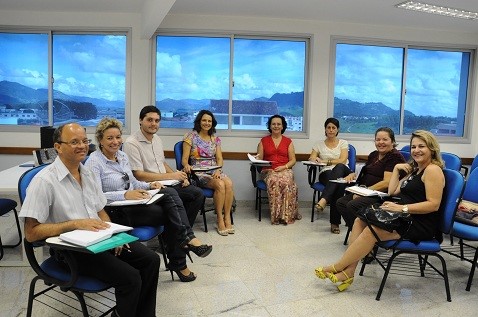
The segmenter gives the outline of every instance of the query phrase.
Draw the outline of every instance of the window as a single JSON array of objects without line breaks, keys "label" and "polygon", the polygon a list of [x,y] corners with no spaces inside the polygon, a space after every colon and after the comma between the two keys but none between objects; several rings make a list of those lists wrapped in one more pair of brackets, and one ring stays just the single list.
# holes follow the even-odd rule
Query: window
[{"label": "window", "polygon": [[389,126],[398,134],[409,134],[418,129],[428,130],[437,135],[455,137],[464,137],[471,64],[473,55],[471,50],[442,49],[402,45],[391,45],[387,46],[350,43],[336,41],[335,46],[336,51],[334,93],[334,117],[340,118],[342,131],[346,133],[373,134],[378,127]]},{"label": "window", "polygon": [[[103,116],[108,115],[125,122],[126,90],[126,71],[127,33],[70,33],[48,32],[46,33],[0,33],[0,48],[3,52],[0,66],[0,125],[7,126],[19,125],[32,126],[58,125],[74,121],[86,126],[95,126]],[[52,55],[48,55],[50,39],[52,44]],[[47,68],[51,59],[52,69]],[[49,98],[49,90],[53,98]]]},{"label": "window", "polygon": [[217,129],[232,130],[266,130],[267,117],[279,113],[287,118],[290,131],[303,131],[305,77],[307,60],[306,56],[308,40],[288,38],[257,38],[233,36],[190,36],[156,35],[156,63],[155,100],[162,113],[161,127],[166,128],[192,128],[195,116],[202,108],[213,111],[218,122]]}]

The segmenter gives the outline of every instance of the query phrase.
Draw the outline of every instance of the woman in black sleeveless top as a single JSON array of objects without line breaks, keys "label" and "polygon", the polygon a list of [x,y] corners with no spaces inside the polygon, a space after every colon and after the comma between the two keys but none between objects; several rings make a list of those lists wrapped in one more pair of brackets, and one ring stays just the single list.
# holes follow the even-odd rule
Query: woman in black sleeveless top
[{"label": "woman in black sleeveless top", "polygon": [[[382,241],[399,239],[403,233],[405,238],[412,240],[420,240],[438,238],[440,216],[438,212],[442,197],[445,181],[442,169],[444,165],[441,156],[437,140],[429,131],[419,130],[412,133],[411,142],[411,156],[414,162],[395,165],[389,184],[388,193],[392,196],[400,197],[399,203],[385,202],[380,208],[393,212],[406,212],[411,214],[413,221],[410,229],[407,233],[399,232],[389,232],[374,226],[374,230]],[[354,222],[349,246],[339,261],[332,265],[315,269],[316,276],[322,279],[328,278],[334,283],[339,283],[337,287],[341,291],[345,290],[352,284],[356,268],[360,260],[372,250],[377,240],[365,222],[358,218]],[[402,179],[400,174],[405,175]]]}]

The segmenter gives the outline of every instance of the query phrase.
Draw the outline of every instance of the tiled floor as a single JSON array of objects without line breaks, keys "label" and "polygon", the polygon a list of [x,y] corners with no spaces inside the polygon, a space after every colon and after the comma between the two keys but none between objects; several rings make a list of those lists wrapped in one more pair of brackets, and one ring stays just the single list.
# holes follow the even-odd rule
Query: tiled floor
[{"label": "tiled floor", "polygon": [[[197,280],[191,283],[172,282],[168,272],[161,272],[158,289],[157,316],[396,316],[475,316],[478,309],[478,282],[473,286],[470,293],[464,290],[471,264],[446,255],[453,302],[446,302],[443,279],[414,277],[390,274],[380,301],[375,300],[383,271],[376,263],[368,266],[363,277],[357,276],[354,284],[345,292],[339,294],[332,283],[317,279],[312,270],[318,265],[329,264],[340,256],[346,246],[342,245],[346,227],[341,227],[342,233],[338,235],[329,234],[328,212],[322,213],[314,223],[310,223],[310,212],[308,208],[301,209],[304,219],[288,226],[272,226],[267,215],[259,223],[253,208],[243,205],[235,212],[236,234],[225,237],[218,235],[213,229],[213,214],[208,214],[210,233],[202,232],[202,222],[198,220],[195,226],[196,234],[206,243],[213,244],[214,251],[205,259],[194,257],[190,267],[198,276]],[[28,285],[33,275],[31,268],[9,267],[0,267],[0,316],[25,316]],[[65,316],[41,303],[34,302],[34,316]],[[81,315],[69,308],[58,308],[62,311],[77,317]],[[71,301],[76,308],[78,303]],[[52,302],[47,298],[45,302]]]}]

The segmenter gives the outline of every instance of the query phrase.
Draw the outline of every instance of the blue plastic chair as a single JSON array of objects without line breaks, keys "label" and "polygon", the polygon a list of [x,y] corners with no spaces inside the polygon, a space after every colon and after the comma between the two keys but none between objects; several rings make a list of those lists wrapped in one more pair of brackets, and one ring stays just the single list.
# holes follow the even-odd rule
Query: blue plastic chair
[{"label": "blue plastic chair", "polygon": [[[472,264],[466,288],[466,291],[470,291],[478,258],[478,248],[463,241],[472,241],[474,242],[478,241],[478,224],[471,222],[464,222],[457,219],[453,224],[453,226],[450,235],[450,239],[455,237],[459,239],[459,252],[457,253],[450,249],[451,250],[444,249],[444,251],[448,253]],[[467,181],[462,198],[464,200],[476,203],[478,203],[478,169],[474,169],[470,174]],[[465,256],[464,248],[466,247],[471,248],[474,252],[473,260]]]},{"label": "blue plastic chair", "polygon": [[469,173],[470,171],[470,175],[472,171],[478,167],[478,155],[476,155],[472,162],[470,169]]},{"label": "blue plastic chair", "polygon": [[[421,276],[425,277],[425,269],[427,264],[444,279],[447,301],[451,301],[447,269],[445,260],[439,253],[442,249],[439,241],[435,239],[431,240],[421,241],[417,243],[403,239],[398,240],[382,241],[376,243],[377,247],[393,251],[386,267],[375,255],[376,249],[374,251],[374,257],[381,266],[385,270],[379,290],[375,300],[380,300],[381,295],[395,258],[402,254],[413,254],[418,255]],[[455,214],[458,202],[463,192],[464,184],[465,183],[463,175],[454,170],[444,169],[445,181],[445,186],[439,211],[442,217],[441,218],[440,231],[445,234],[452,232]],[[440,271],[434,266],[428,262],[428,256],[433,256],[439,259],[442,265],[442,270]],[[359,276],[362,276],[367,263],[363,261]]]},{"label": "blue plastic chair", "polygon": [[[203,188],[201,187],[203,194],[205,198],[202,205],[201,209],[201,213],[203,217],[204,229],[205,232],[208,232],[207,226],[206,213],[208,211],[214,210],[215,209],[206,210],[205,207],[205,202],[206,198],[213,198],[214,194],[214,190],[209,188]],[[174,152],[175,156],[176,168],[178,170],[182,170],[183,168],[182,162],[183,146],[183,141],[178,141],[174,146]],[[234,223],[233,218],[233,213],[231,210],[231,220],[232,224]]]},{"label": "blue plastic chair", "polygon": [[[34,247],[42,246],[43,242],[32,243],[24,239],[24,247],[27,258],[31,266],[37,275],[31,280],[29,291],[27,311],[27,316],[32,316],[33,300],[39,296],[58,287],[63,292],[71,291],[76,297],[80,303],[83,316],[89,316],[88,309],[84,297],[84,293],[98,293],[106,290],[112,287],[112,285],[91,277],[78,274],[77,263],[71,255],[69,251],[59,251],[66,265],[60,265],[57,261],[50,257],[39,264],[35,256]],[[25,172],[20,178],[18,184],[18,192],[22,204],[27,194],[27,188],[34,176],[48,165],[46,164],[31,169]],[[35,293],[35,285],[38,280],[43,280],[48,287]],[[115,309],[115,305],[112,307],[108,307],[107,311],[99,316],[105,316]]]},{"label": "blue plastic chair", "polygon": [[455,170],[459,172],[461,171],[462,165],[460,157],[452,153],[445,152],[441,152],[442,158],[445,163],[445,168],[448,169]]},{"label": "blue plastic chair", "polygon": [[[318,200],[321,192],[325,189],[325,185],[320,182],[316,182],[317,166],[309,165],[308,168],[308,180],[310,187],[314,190],[313,194],[312,207],[311,218],[311,222],[314,222],[315,208],[316,199]],[[348,155],[348,163],[349,169],[354,173],[356,169],[356,150],[353,145],[349,144]]]},{"label": "blue plastic chair", "polygon": [[3,248],[12,248],[16,247],[21,244],[22,240],[22,234],[19,221],[18,214],[16,209],[17,205],[17,202],[11,199],[1,198],[0,201],[0,216],[2,216],[6,214],[12,210],[15,218],[18,235],[18,242],[11,244],[6,245],[2,243],[1,236],[0,239],[0,260],[4,257],[4,252]]},{"label": "blue plastic chair", "polygon": [[411,153],[403,150],[398,151],[401,153],[405,160],[405,161],[409,161],[411,157]]}]

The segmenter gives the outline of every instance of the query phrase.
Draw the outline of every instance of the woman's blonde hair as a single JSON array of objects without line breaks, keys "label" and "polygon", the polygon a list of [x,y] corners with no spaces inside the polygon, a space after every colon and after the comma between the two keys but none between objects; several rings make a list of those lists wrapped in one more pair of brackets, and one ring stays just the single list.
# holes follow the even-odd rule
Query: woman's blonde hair
[{"label": "woman's blonde hair", "polygon": [[[441,156],[439,144],[436,138],[431,132],[423,130],[417,130],[412,133],[410,140],[410,146],[411,148],[411,143],[413,139],[414,138],[418,138],[423,141],[424,141],[427,146],[430,150],[432,155],[431,161],[432,163],[437,165],[443,169],[445,165],[443,161]],[[415,161],[414,164],[416,165]]]},{"label": "woman's blonde hair", "polygon": [[104,133],[107,129],[111,128],[115,128],[119,129],[121,134],[123,133],[122,128],[122,123],[118,120],[114,118],[108,117],[104,117],[98,124],[96,127],[95,136],[96,139],[99,146],[100,146],[100,141],[103,139]]}]

